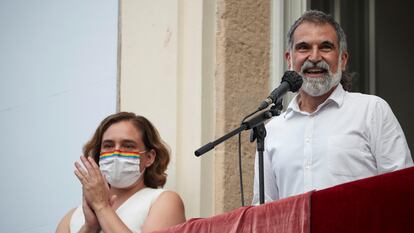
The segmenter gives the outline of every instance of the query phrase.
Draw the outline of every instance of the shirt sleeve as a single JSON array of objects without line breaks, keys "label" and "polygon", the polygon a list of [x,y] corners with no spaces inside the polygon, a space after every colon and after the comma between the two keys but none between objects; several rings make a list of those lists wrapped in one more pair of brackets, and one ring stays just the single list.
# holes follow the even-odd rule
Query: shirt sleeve
[{"label": "shirt sleeve", "polygon": [[382,99],[379,97],[373,106],[372,115],[370,118],[369,126],[371,133],[371,139],[372,151],[375,157],[377,165],[378,174],[389,172],[413,166],[413,161],[402,129],[399,123],[388,104]]},{"label": "shirt sleeve", "polygon": [[[269,202],[280,199],[279,198],[278,189],[275,174],[272,163],[271,156],[266,150],[263,154],[264,166],[264,182],[265,198],[265,202]],[[252,201],[252,205],[260,205],[259,180],[258,155],[256,151],[255,161],[254,184],[253,197]]]}]

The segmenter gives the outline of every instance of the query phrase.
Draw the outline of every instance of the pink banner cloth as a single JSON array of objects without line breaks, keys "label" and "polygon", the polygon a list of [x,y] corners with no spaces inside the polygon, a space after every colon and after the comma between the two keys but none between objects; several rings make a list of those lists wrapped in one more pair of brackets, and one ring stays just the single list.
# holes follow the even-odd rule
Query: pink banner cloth
[{"label": "pink banner cloth", "polygon": [[303,194],[258,206],[253,206],[241,207],[233,211],[208,218],[193,218],[182,224],[160,231],[156,231],[156,233],[191,233],[195,232],[200,233],[271,233],[277,232],[286,233],[310,233],[310,204],[311,192]]}]

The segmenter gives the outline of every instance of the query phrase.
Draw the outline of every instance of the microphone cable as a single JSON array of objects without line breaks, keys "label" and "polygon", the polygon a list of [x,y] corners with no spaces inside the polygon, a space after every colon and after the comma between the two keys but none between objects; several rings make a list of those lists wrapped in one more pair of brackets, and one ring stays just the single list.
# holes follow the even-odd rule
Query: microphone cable
[{"label": "microphone cable", "polygon": [[[241,131],[238,135],[238,154],[239,172],[240,191],[241,199],[241,205],[244,206],[245,206],[244,192],[243,184],[243,180],[242,163],[242,158],[241,139]],[[243,124],[246,119],[260,111],[259,109],[248,115],[242,119],[241,124]]]},{"label": "microphone cable", "polygon": [[243,181],[242,164],[241,140],[241,131],[238,135],[238,153],[239,171],[240,187],[241,201],[241,205],[244,206],[245,206],[244,196]]}]

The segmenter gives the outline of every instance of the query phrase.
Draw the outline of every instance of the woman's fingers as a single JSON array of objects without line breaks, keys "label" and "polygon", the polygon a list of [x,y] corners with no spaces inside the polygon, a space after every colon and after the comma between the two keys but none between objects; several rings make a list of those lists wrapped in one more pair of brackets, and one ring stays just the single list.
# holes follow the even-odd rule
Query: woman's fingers
[{"label": "woman's fingers", "polygon": [[102,179],[102,174],[99,167],[96,163],[93,158],[89,156],[87,159],[89,162],[95,175],[101,179]]},{"label": "woman's fingers", "polygon": [[109,190],[109,187],[104,176],[100,170],[99,166],[95,162],[92,157],[89,157],[81,156],[80,159],[82,161],[83,167],[81,166],[80,162],[75,162],[75,168],[76,166],[75,174],[81,182],[84,187],[103,187]]},{"label": "woman's fingers", "polygon": [[95,170],[89,160],[84,156],[80,156],[80,158],[82,162],[87,170],[88,174],[90,174],[92,176],[96,177],[97,175]]},{"label": "woman's fingers", "polygon": [[87,158],[83,156],[80,156],[80,159],[83,165],[83,168],[79,162],[75,162],[75,168],[76,166],[75,174],[78,178],[84,185],[88,182],[93,182],[94,180],[99,182],[102,178],[101,177],[101,173],[98,166],[96,164],[91,157]]},{"label": "woman's fingers", "polygon": [[79,180],[83,183],[88,181],[88,174],[81,166],[78,162],[75,162],[75,164],[76,170],[74,171],[76,176],[77,176]]}]

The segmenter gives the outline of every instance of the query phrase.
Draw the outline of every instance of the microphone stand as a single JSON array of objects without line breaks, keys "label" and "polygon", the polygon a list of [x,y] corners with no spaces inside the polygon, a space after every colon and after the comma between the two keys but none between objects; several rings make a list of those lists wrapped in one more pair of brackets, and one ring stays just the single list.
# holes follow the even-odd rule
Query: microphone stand
[{"label": "microphone stand", "polygon": [[212,142],[206,144],[195,151],[195,155],[198,157],[211,150],[216,146],[237,134],[245,130],[253,129],[252,133],[250,137],[250,141],[252,142],[256,139],[257,145],[259,164],[259,186],[260,204],[264,204],[264,173],[263,166],[264,168],[263,160],[264,144],[264,140],[266,135],[266,131],[264,126],[264,122],[274,116],[280,115],[282,108],[282,97],[269,109],[261,112],[247,120],[242,122],[241,126],[235,129],[221,137]]}]

